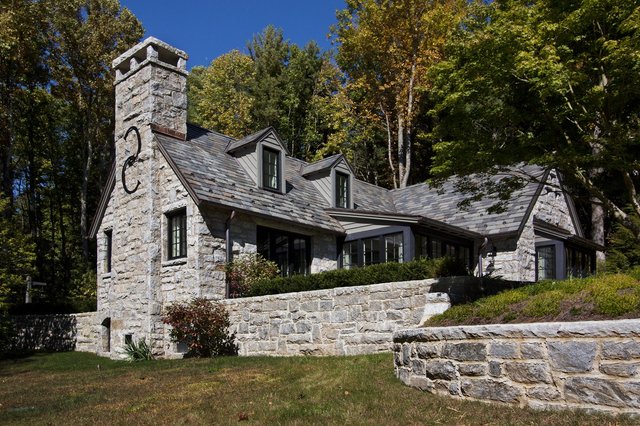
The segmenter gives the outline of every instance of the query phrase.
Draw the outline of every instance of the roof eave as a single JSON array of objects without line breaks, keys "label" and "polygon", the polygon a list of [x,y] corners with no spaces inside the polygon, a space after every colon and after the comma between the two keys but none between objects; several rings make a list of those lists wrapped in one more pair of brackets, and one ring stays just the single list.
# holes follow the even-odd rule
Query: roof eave
[{"label": "roof eave", "polygon": [[109,202],[111,194],[115,186],[115,160],[111,166],[109,174],[107,178],[106,184],[102,194],[99,202],[98,207],[92,221],[88,237],[92,239],[96,237],[98,231],[101,225],[103,217]]},{"label": "roof eave", "polygon": [[310,230],[321,230],[339,236],[347,235],[339,224],[336,226],[341,228],[340,230],[329,227],[319,226],[315,226],[289,219],[267,214],[262,213],[239,207],[229,204],[208,200],[202,200],[202,206],[208,206],[223,207],[227,209],[236,211],[244,214],[274,221],[284,222],[298,226]]},{"label": "roof eave", "polygon": [[[160,140],[156,138],[157,145],[160,151],[165,159],[169,165],[189,194],[198,207],[203,201],[199,198],[187,179],[173,160],[168,152]],[[164,135],[166,137],[170,137],[172,136]]]}]

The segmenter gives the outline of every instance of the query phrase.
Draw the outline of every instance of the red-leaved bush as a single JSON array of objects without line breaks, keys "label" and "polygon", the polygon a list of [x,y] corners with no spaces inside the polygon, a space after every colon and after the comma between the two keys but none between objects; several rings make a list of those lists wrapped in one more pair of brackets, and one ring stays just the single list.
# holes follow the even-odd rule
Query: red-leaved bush
[{"label": "red-leaved bush", "polygon": [[174,341],[183,341],[189,349],[186,356],[201,357],[211,357],[221,355],[237,355],[237,346],[235,342],[235,333],[230,334],[228,329],[230,325],[229,314],[223,305],[203,298],[196,298],[189,302],[172,304],[168,307],[162,321],[172,327],[170,335]]}]

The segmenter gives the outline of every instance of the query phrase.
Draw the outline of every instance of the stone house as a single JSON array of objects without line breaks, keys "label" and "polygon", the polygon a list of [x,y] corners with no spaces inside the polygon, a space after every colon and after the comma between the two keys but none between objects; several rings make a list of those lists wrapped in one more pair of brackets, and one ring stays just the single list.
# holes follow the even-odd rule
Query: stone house
[{"label": "stone house", "polygon": [[165,305],[195,297],[226,298],[224,265],[234,255],[258,252],[278,263],[283,274],[311,273],[392,261],[404,262],[419,257],[453,256],[463,260],[480,275],[488,273],[519,281],[580,275],[593,269],[595,246],[585,239],[571,199],[554,188],[561,183],[557,174],[531,166],[521,166],[522,173],[538,173],[544,183],[532,183],[515,193],[505,213],[487,214],[491,201],[474,201],[466,211],[457,207],[462,198],[450,182],[438,191],[423,183],[403,189],[389,190],[358,180],[342,154],[310,164],[289,156],[275,129],[268,128],[239,140],[187,123],[186,53],[150,37],[115,59],[115,160],[90,232],[97,239],[98,317],[103,327],[102,352],[109,352],[112,342],[120,345],[133,338],[147,337],[160,350],[175,351],[160,320]]}]

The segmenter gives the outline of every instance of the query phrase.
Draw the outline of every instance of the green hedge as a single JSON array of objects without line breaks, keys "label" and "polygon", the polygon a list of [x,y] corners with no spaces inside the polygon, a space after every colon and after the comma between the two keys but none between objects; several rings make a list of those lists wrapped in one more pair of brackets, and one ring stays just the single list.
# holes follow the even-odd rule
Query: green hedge
[{"label": "green hedge", "polygon": [[451,258],[442,258],[440,259],[424,259],[403,263],[392,262],[368,266],[351,270],[341,269],[310,275],[296,275],[289,277],[281,277],[260,281],[252,285],[243,296],[255,296],[336,288],[341,287],[358,286],[389,282],[405,281],[459,275],[467,275],[468,273],[463,263]]}]

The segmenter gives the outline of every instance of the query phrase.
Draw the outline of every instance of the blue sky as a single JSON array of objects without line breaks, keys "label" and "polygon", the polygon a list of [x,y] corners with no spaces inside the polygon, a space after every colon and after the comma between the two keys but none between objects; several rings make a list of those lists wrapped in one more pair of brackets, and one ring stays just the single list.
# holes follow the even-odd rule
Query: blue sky
[{"label": "blue sky", "polygon": [[121,4],[133,11],[145,28],[145,37],[154,36],[189,53],[188,68],[198,65],[207,65],[218,56],[233,49],[237,49],[246,52],[246,43],[269,24],[282,28],[285,38],[301,46],[314,39],[324,51],[332,47],[327,37],[330,25],[336,22],[335,11],[344,8],[344,0],[237,0],[233,1],[213,0],[121,0]]}]

